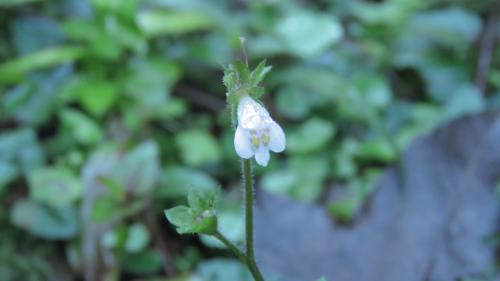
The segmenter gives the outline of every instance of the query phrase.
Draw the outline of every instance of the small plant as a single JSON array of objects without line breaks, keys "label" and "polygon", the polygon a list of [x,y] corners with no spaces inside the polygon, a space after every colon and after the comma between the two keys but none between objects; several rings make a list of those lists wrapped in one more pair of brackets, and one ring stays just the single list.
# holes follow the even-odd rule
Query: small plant
[{"label": "small plant", "polygon": [[248,64],[238,61],[225,67],[223,82],[227,88],[227,101],[231,109],[233,126],[235,130],[234,144],[236,152],[241,158],[244,190],[245,228],[245,250],[241,249],[231,242],[218,230],[216,206],[218,191],[192,189],[188,196],[188,206],[177,206],[165,211],[167,219],[177,228],[177,232],[181,234],[204,234],[212,236],[220,241],[242,262],[248,267],[255,281],[264,281],[264,278],[255,260],[253,241],[253,196],[254,192],[251,157],[255,157],[256,162],[262,166],[267,166],[270,156],[270,151],[281,152],[285,149],[286,143],[285,135],[282,129],[272,118],[259,99],[264,93],[264,89],[259,84],[271,68],[262,61],[252,72],[249,68]]}]

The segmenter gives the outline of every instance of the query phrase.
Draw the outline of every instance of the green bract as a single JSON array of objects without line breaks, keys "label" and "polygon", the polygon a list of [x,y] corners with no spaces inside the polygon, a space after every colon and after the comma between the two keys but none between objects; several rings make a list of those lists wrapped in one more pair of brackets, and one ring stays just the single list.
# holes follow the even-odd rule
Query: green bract
[{"label": "green bract", "polygon": [[164,211],[168,220],[176,227],[179,234],[184,234],[188,233],[195,234],[212,234],[216,233],[217,229],[216,202],[219,194],[218,190],[197,189],[193,189],[189,191],[188,200],[188,206],[178,206]]},{"label": "green bract", "polygon": [[248,95],[257,100],[264,94],[264,88],[259,86],[260,83],[271,69],[271,66],[266,66],[266,61],[262,60],[253,71],[250,71],[249,67],[240,61],[235,62],[234,64],[230,64],[225,67],[224,72],[223,82],[227,89],[226,98],[227,96],[227,101],[231,107],[232,111],[233,121],[235,120],[235,110],[237,107],[237,103],[242,96]]}]

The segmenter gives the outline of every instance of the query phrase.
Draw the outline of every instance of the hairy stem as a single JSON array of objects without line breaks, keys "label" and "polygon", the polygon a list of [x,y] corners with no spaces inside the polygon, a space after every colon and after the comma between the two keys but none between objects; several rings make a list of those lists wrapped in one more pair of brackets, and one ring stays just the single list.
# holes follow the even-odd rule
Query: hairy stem
[{"label": "hairy stem", "polygon": [[227,239],[223,234],[218,231],[212,235],[216,238],[226,246],[240,261],[246,264],[248,264],[248,259],[244,252],[243,252],[236,246]]},{"label": "hairy stem", "polygon": [[245,196],[245,219],[246,241],[246,253],[249,258],[254,258],[253,239],[253,195],[254,197],[253,191],[253,187],[252,168],[250,159],[243,159],[242,167],[243,171],[243,180]]},{"label": "hairy stem", "polygon": [[252,164],[250,159],[243,159],[242,162],[243,181],[245,192],[245,224],[246,250],[247,264],[254,277],[255,281],[262,281],[264,280],[258,268],[255,260],[254,249],[254,245],[253,243],[254,239],[253,216],[253,209],[254,189],[253,185]]},{"label": "hairy stem", "polygon": [[247,255],[236,246],[227,239],[223,234],[218,231],[217,231],[213,236],[223,243],[240,261],[246,264],[255,281],[265,281],[256,264],[254,260],[249,258]]}]

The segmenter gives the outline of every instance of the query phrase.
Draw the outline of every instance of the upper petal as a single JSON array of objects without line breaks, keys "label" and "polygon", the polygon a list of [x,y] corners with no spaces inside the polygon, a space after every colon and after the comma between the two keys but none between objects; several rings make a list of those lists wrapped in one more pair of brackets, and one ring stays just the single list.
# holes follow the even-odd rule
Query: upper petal
[{"label": "upper petal", "polygon": [[243,128],[253,130],[259,130],[267,126],[270,119],[269,113],[267,111],[263,106],[248,96],[243,96],[240,100],[238,104],[238,109],[237,114],[238,120],[238,124],[242,126]]},{"label": "upper petal", "polygon": [[238,155],[242,158],[248,159],[254,155],[254,152],[251,145],[250,138],[247,136],[248,134],[245,130],[238,125],[235,134],[234,143],[235,149]]},{"label": "upper petal", "polygon": [[273,121],[270,126],[269,129],[269,139],[270,137],[269,145],[269,149],[274,152],[281,152],[285,149],[286,145],[286,138],[284,132],[280,126],[275,122]]},{"label": "upper petal", "polygon": [[258,164],[265,167],[268,163],[270,158],[270,154],[268,149],[263,146],[260,146],[258,150],[255,153],[255,159]]}]

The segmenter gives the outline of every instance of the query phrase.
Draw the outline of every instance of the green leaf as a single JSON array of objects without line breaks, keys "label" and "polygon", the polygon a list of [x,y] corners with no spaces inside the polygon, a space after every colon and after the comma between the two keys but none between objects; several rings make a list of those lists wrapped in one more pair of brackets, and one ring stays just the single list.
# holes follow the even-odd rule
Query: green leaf
[{"label": "green leaf", "polygon": [[47,239],[67,239],[75,237],[78,233],[78,218],[76,209],[70,206],[62,208],[50,208],[28,200],[19,200],[13,206],[11,212],[11,220],[14,225],[26,230],[35,235]]},{"label": "green leaf", "polygon": [[196,189],[192,188],[188,195],[188,201],[189,207],[183,206],[178,206],[164,211],[167,218],[173,225],[177,227],[177,232],[180,234],[190,233],[207,234],[212,234],[216,232],[218,223],[216,213],[216,204],[219,193],[217,189]]},{"label": "green leaf", "polygon": [[293,170],[289,169],[284,169],[282,170],[275,171],[265,174],[262,178],[262,187],[267,191],[276,194],[281,194],[285,195],[289,194],[298,181],[298,175],[295,174]]},{"label": "green leaf", "polygon": [[452,47],[455,45],[462,45],[474,41],[478,36],[481,30],[481,20],[480,16],[469,11],[456,7],[446,8],[448,9],[436,10],[432,10],[414,14],[409,20],[404,32],[422,40],[426,38]]},{"label": "green leaf", "polygon": [[103,134],[99,126],[91,119],[82,113],[76,110],[69,109],[65,109],[60,112],[60,114],[63,125],[72,136],[80,143],[85,145],[89,145],[98,144],[103,138]]},{"label": "green leaf", "polygon": [[11,6],[27,4],[27,3],[38,2],[42,0],[0,0],[0,7],[7,7]]},{"label": "green leaf", "polygon": [[312,202],[318,198],[323,189],[323,182],[328,174],[329,165],[326,159],[320,156],[298,156],[291,158],[290,165],[284,169],[269,173],[264,176],[261,184],[264,189],[272,193],[285,195],[295,199],[307,202]]},{"label": "green leaf", "polygon": [[433,56],[425,57],[420,59],[420,72],[426,83],[427,94],[435,100],[442,102],[446,102],[454,92],[464,85],[464,82],[469,80],[468,68],[462,64],[458,64],[454,61],[446,60],[442,57],[435,55]]},{"label": "green leaf", "polygon": [[17,176],[18,172],[18,171],[15,165],[9,162],[0,160],[0,197],[1,197],[4,187]]},{"label": "green leaf", "polygon": [[336,199],[329,204],[328,208],[332,216],[342,222],[349,222],[358,214],[367,197],[373,192],[375,180],[379,177],[380,171],[376,169],[368,169],[356,178],[351,179],[348,183],[347,190],[345,191],[349,193],[341,198]]},{"label": "green leaf", "polygon": [[444,113],[443,121],[447,121],[466,115],[480,112],[486,108],[485,101],[478,92],[476,88],[472,85],[463,85],[454,93],[449,98],[446,105]]},{"label": "green leaf", "polygon": [[339,149],[333,155],[333,159],[334,163],[333,168],[334,175],[338,177],[343,179],[347,179],[355,176],[358,168],[356,163],[355,158],[359,153],[360,148],[360,144],[356,140],[348,138],[344,140],[341,144]]},{"label": "green leaf", "polygon": [[397,148],[393,146],[390,142],[387,138],[380,138],[373,140],[368,141],[363,144],[360,149],[358,155],[360,158],[367,159],[376,160],[385,162],[389,162],[395,160],[397,156],[398,152]]},{"label": "green leaf", "polygon": [[297,176],[298,180],[290,192],[290,197],[307,202],[312,202],[320,196],[323,189],[323,183],[328,174],[330,165],[324,157],[318,156],[302,156],[298,157],[295,157],[291,159],[290,167]]},{"label": "green leaf", "polygon": [[[20,84],[7,91],[5,97],[2,97],[0,103],[0,115],[7,113],[14,120],[22,124],[34,126],[39,126],[46,123],[59,106],[57,98],[59,89],[67,79],[71,78],[71,68],[68,64],[48,70],[34,73],[25,77],[22,84]],[[2,111],[4,106],[6,111]]]},{"label": "green leaf", "polygon": [[196,211],[202,211],[211,209],[215,209],[215,208],[219,194],[219,188],[192,188],[188,194],[188,203],[191,208]]},{"label": "green leaf", "polygon": [[126,196],[126,191],[124,187],[113,178],[108,176],[101,176],[100,178],[99,176],[99,181],[106,189],[108,197],[112,198],[112,200],[119,202],[120,202],[124,200]]},{"label": "green leaf", "polygon": [[322,148],[328,143],[335,133],[335,129],[334,125],[330,122],[322,119],[314,118],[307,121],[303,124],[297,130],[290,133],[288,139],[288,150],[292,153],[300,153],[300,154],[312,152]]},{"label": "green leaf", "polygon": [[101,11],[111,12],[113,14],[118,14],[123,16],[127,18],[131,18],[133,14],[134,15],[138,8],[138,3],[141,1],[135,0],[122,1],[120,0],[91,0],[91,2],[96,9],[96,10]]},{"label": "green leaf", "polygon": [[345,223],[351,221],[357,213],[360,203],[356,197],[352,196],[351,197],[340,199],[333,202],[329,204],[328,209],[330,213],[333,217],[341,222]]},{"label": "green leaf", "polygon": [[34,200],[38,202],[47,204],[53,207],[62,207],[69,206],[74,202],[81,197],[82,191],[82,186],[80,180],[69,170],[65,168],[51,167],[43,167],[45,168],[37,169],[30,173],[28,179],[30,191],[30,197]]},{"label": "green leaf", "polygon": [[195,217],[194,211],[190,208],[186,206],[178,206],[165,210],[165,215],[169,222],[175,226],[180,227],[182,227],[186,225],[191,225],[191,224]]},{"label": "green leaf", "polygon": [[281,88],[277,94],[276,105],[280,113],[289,118],[294,119],[304,119],[309,112],[312,105],[312,102],[309,94],[304,90],[295,86],[286,86]]},{"label": "green leaf", "polygon": [[125,243],[125,250],[130,253],[136,253],[142,250],[149,244],[150,240],[150,235],[147,228],[143,224],[139,223],[135,223],[128,228],[128,232],[127,239]]},{"label": "green leaf", "polygon": [[308,58],[312,57],[322,52],[327,48],[341,39],[343,32],[341,24],[330,15],[310,12],[298,12],[300,13],[290,14],[278,22],[279,23],[276,27],[276,31],[283,43],[291,53],[299,57]]},{"label": "green leaf", "polygon": [[91,216],[92,220],[99,223],[111,221],[110,220],[117,217],[116,212],[120,209],[120,205],[118,201],[110,198],[104,197],[96,198],[92,207]]},{"label": "green leaf", "polygon": [[206,131],[198,129],[193,129],[180,132],[175,139],[177,145],[180,150],[183,162],[190,166],[198,167],[207,164],[211,164],[217,162],[221,156],[221,150],[216,140]]},{"label": "green leaf", "polygon": [[213,234],[217,229],[217,218],[214,212],[210,210],[206,210],[201,212],[197,212],[191,208],[184,206],[178,206],[164,211],[169,222],[176,226],[176,229],[179,234]]},{"label": "green leaf", "polygon": [[41,50],[6,62],[0,65],[0,82],[19,82],[25,74],[30,71],[53,66],[63,63],[73,61],[78,59],[84,55],[84,51],[81,47],[69,46],[60,46]]},{"label": "green leaf", "polygon": [[59,26],[56,22],[48,18],[37,16],[18,16],[12,22],[11,33],[13,37],[13,44],[15,47],[17,55],[25,55],[32,52],[54,46],[60,43],[63,39]]},{"label": "green leaf", "polygon": [[137,57],[130,60],[128,65],[127,74],[123,82],[125,86],[126,94],[134,99],[134,102],[129,110],[141,116],[150,117],[161,117],[166,108],[168,109],[172,100],[169,94],[172,87],[180,76],[180,67],[173,62],[161,57]]},{"label": "green leaf", "polygon": [[76,90],[76,94],[79,101],[86,110],[92,114],[96,116],[101,116],[108,112],[117,100],[118,98],[118,90],[116,84],[106,81],[99,79],[87,78],[83,79]]},{"label": "green leaf", "polygon": [[11,163],[10,167],[15,167],[24,173],[26,173],[41,166],[44,161],[44,155],[41,147],[37,139],[36,132],[32,129],[24,128],[15,130],[7,131],[0,133],[0,159],[9,163]]},{"label": "green leaf", "polygon": [[188,193],[192,188],[209,189],[215,189],[217,186],[217,182],[207,174],[199,170],[189,168],[182,166],[167,166],[162,173],[161,182],[161,187],[155,191],[161,196],[172,198],[187,197]]},{"label": "green leaf", "polygon": [[390,88],[388,84],[382,77],[374,76],[364,75],[355,80],[355,84],[356,88],[360,93],[363,100],[370,106],[376,108],[386,108],[390,104],[392,97],[392,93]]},{"label": "green leaf", "polygon": [[149,37],[153,37],[165,35],[174,35],[192,32],[195,31],[208,29],[214,25],[213,21],[204,14],[200,13],[181,11],[150,10],[149,10],[138,12],[136,20],[139,27],[144,34]]}]

